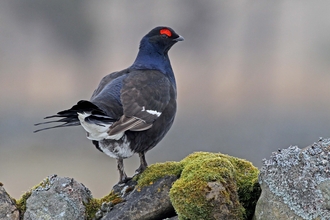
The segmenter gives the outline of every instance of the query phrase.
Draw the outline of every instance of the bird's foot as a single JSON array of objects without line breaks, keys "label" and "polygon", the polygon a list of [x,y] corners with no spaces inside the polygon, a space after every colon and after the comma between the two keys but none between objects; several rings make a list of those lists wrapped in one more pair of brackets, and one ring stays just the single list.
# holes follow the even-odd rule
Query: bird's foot
[{"label": "bird's foot", "polygon": [[128,178],[126,182],[120,182],[114,185],[113,188],[112,187],[114,193],[121,196],[122,198],[127,195],[129,194],[129,192],[133,191],[136,185],[137,185],[137,181],[135,181],[131,178]]},{"label": "bird's foot", "polygon": [[134,176],[135,176],[144,172],[144,170],[148,167],[146,166],[140,166],[135,172]]},{"label": "bird's foot", "polygon": [[120,180],[116,185],[124,185],[125,184],[132,179],[132,177],[128,177],[126,176],[125,178]]},{"label": "bird's foot", "polygon": [[145,153],[139,153],[140,163],[140,164],[139,168],[135,171],[135,175],[133,176],[135,176],[142,173],[147,167],[148,165],[145,159]]}]

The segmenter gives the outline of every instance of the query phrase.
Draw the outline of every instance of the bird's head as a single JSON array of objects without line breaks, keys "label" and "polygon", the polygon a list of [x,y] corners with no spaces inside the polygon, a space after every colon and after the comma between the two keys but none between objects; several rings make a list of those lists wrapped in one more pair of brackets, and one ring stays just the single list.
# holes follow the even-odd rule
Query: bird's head
[{"label": "bird's head", "polygon": [[146,35],[145,35],[141,41],[140,48],[140,50],[143,49],[151,50],[150,45],[152,45],[153,50],[156,50],[156,52],[166,54],[173,45],[179,41],[183,41],[185,39],[184,38],[176,33],[172,28],[163,26],[160,26],[153,29]]},{"label": "bird's head", "polygon": [[170,62],[168,55],[169,50],[176,42],[185,40],[184,38],[176,33],[173,29],[164,26],[160,26],[153,29],[147,34],[141,40],[138,54],[131,68],[138,69],[151,69],[158,70],[165,74],[169,75],[174,85],[175,81],[172,68]]}]

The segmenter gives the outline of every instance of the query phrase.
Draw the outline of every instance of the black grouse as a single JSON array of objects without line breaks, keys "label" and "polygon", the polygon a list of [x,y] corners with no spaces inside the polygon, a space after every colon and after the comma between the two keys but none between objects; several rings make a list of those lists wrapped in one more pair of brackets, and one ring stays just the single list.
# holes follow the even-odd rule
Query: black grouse
[{"label": "black grouse", "polygon": [[135,174],[143,172],[147,168],[147,163],[145,157],[145,153],[157,145],[167,133],[173,123],[176,112],[176,101],[177,93],[175,77],[170,62],[168,55],[168,51],[175,43],[184,39],[171,28],[162,26],[154,28],[146,35],[141,40],[138,54],[133,64],[126,69],[106,75],[102,80],[89,101],[83,100],[80,101],[70,109],[58,112],[56,115],[49,116],[44,119],[60,117],[58,120],[48,121],[36,124],[35,125],[45,124],[55,122],[62,122],[62,124],[37,130],[35,132],[53,128],[81,125],[87,131],[87,137],[95,145],[97,149],[111,157],[116,158],[120,177],[119,183],[124,183],[129,179],[124,170],[123,159],[131,157],[134,153],[138,153],[140,158],[140,165]]}]

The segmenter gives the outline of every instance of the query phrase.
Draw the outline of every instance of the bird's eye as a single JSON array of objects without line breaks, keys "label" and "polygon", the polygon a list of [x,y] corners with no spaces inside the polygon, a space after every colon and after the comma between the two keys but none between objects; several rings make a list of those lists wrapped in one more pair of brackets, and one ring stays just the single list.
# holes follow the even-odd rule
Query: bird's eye
[{"label": "bird's eye", "polygon": [[163,34],[160,36],[164,39],[167,39],[169,37],[167,35]]}]

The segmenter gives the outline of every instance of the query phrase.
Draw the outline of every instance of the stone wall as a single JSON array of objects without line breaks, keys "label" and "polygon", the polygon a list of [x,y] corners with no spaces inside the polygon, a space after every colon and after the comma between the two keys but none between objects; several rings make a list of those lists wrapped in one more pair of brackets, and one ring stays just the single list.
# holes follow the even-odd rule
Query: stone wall
[{"label": "stone wall", "polygon": [[330,139],[320,139],[319,141],[303,149],[293,146],[273,153],[269,159],[264,159],[263,166],[260,171],[249,162],[245,160],[218,153],[197,152],[188,156],[180,162],[170,162],[153,164],[140,175],[135,177],[125,184],[115,185],[109,194],[100,199],[93,198],[91,192],[82,184],[71,178],[53,175],[48,177],[32,189],[28,191],[18,201],[12,198],[5,192],[5,185],[0,183],[0,220],[67,219],[119,219],[143,220],[176,219],[186,220],[191,219],[221,219],[236,220],[241,219],[270,220],[305,219],[326,220],[330,218]]},{"label": "stone wall", "polygon": [[41,219],[131,219],[139,220],[179,219],[247,219],[252,217],[257,199],[260,193],[258,181],[258,170],[249,161],[217,153],[198,152],[190,155],[180,162],[168,162],[151,165],[147,170],[127,183],[114,186],[110,194],[100,199],[93,198],[90,191],[82,184],[71,178],[53,175],[48,177],[28,192],[20,199],[15,201],[8,196],[4,187],[0,187],[0,219],[22,219],[26,220]]}]

